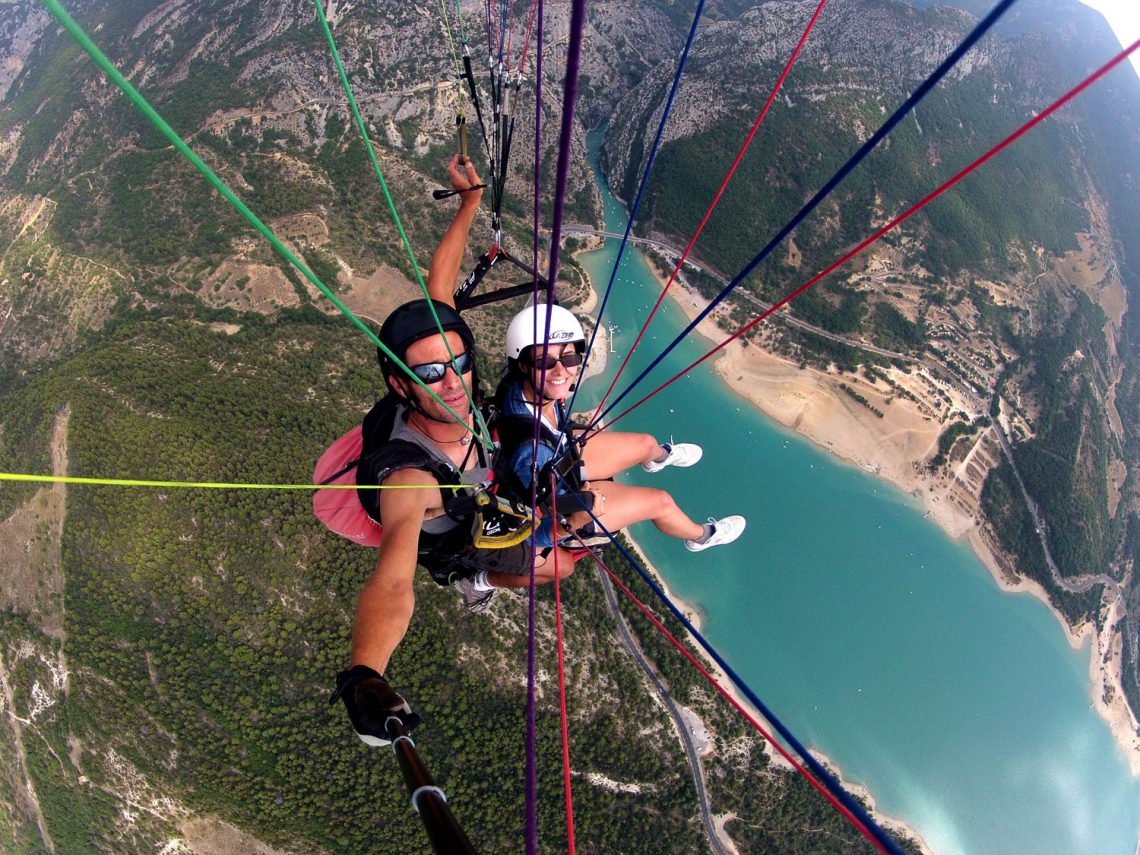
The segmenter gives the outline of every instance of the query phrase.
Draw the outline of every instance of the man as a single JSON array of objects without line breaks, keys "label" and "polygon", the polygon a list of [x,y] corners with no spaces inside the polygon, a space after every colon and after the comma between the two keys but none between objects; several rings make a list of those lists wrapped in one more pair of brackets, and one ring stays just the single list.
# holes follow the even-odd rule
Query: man
[{"label": "man", "polygon": [[[470,161],[461,168],[456,156],[449,165],[449,175],[462,203],[431,261],[427,286],[432,302],[416,300],[397,308],[383,324],[379,340],[423,382],[418,385],[382,350],[379,358],[389,390],[399,401],[390,425],[364,419],[365,451],[357,476],[358,482],[397,488],[361,492],[362,503],[384,525],[376,568],[360,593],[354,622],[350,669],[340,673],[331,702],[342,698],[355,731],[366,744],[377,746],[390,742],[387,720],[395,716],[409,733],[421,719],[382,676],[415,611],[413,581],[417,564],[423,563],[436,581],[453,585],[470,611],[485,609],[496,587],[522,587],[529,584],[532,547],[525,542],[506,548],[483,548],[470,543],[471,523],[454,519],[453,490],[441,490],[440,484],[481,484],[489,478],[491,462],[480,442],[482,419],[475,409],[481,399],[475,369],[475,346],[472,332],[454,308],[453,293],[470,227],[481,199],[478,176]],[[573,572],[573,558],[562,549],[536,560],[535,583],[553,582],[556,564],[561,579]]]}]

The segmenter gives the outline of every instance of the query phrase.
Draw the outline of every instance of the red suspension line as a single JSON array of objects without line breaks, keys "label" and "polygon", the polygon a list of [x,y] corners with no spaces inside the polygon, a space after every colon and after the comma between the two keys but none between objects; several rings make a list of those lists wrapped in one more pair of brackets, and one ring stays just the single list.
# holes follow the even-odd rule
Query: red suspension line
[{"label": "red suspension line", "polygon": [[532,39],[533,27],[537,10],[537,0],[532,0],[528,14],[528,19],[526,37],[521,53],[519,65],[518,67],[520,72],[524,69],[528,51]]},{"label": "red suspension line", "polygon": [[608,422],[605,426],[594,433],[607,429],[677,380],[731,343],[852,258],[973,172],[1100,79],[1140,47],[1140,38],[1111,60],[987,152],[901,214],[858,244],[836,261],[776,303],[697,360],[692,363]]},{"label": "red suspension line", "polygon": [[768,111],[787,77],[817,20],[828,0],[821,0],[764,105],[698,226],[669,277],[660,296],[645,321],[641,329],[596,409],[600,413],[633,354],[641,341],[652,320],[722,196],[729,182],[750,145]]},{"label": "red suspension line", "polygon": [[[568,724],[564,667],[564,652],[560,584],[559,554],[561,550],[556,545],[552,553],[555,576],[554,582],[558,675],[560,703],[562,749],[564,772],[564,785],[569,855],[575,855],[575,846],[570,758],[569,751]],[[558,518],[556,500],[557,486],[554,473],[551,477],[551,494],[552,516],[555,522]]]},{"label": "red suspension line", "polygon": [[610,578],[637,607],[673,645],[724,698],[748,721],[750,725],[859,831],[881,852],[886,853],[886,849],[857,818],[802,765],[797,758],[785,749],[735,697],[727,690],[717,680],[604,563],[591,548],[590,553]]},{"label": "red suspension line", "polygon": [[498,18],[497,9],[493,14],[492,9],[494,0],[485,0],[485,15],[488,46],[488,56],[492,58],[495,56],[495,45],[498,39]]},{"label": "red suspension line", "polygon": [[513,16],[513,3],[508,2],[508,12],[505,27],[505,44],[504,48],[505,68],[508,72],[511,68],[510,64]]}]

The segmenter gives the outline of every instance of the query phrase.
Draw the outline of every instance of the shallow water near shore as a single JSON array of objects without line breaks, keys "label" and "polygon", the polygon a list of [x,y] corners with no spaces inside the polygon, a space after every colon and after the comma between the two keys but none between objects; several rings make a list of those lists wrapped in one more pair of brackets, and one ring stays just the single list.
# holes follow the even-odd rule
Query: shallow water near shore
[{"label": "shallow water near shore", "polygon": [[[706,363],[629,415],[615,427],[700,443],[706,453],[697,467],[630,476],[629,481],[666,488],[694,519],[741,512],[749,524],[739,542],[696,555],[644,523],[631,531],[676,594],[700,609],[706,637],[801,741],[827,755],[848,779],[867,786],[881,811],[911,825],[939,853],[1134,853],[1140,827],[1140,790],[1106,724],[1091,708],[1088,645],[1074,651],[1049,608],[1027,595],[1003,594],[967,545],[953,542],[923,515],[915,499],[774,426],[730,389]],[[659,286],[637,252],[628,247],[602,322],[617,325],[606,374],[584,386],[575,409],[595,406],[659,295]],[[687,323],[680,310],[666,301],[616,387],[623,390]],[[712,344],[693,335],[612,411],[612,418],[704,353]],[[603,249],[580,257],[600,293],[606,287],[619,241],[611,239]],[[626,212],[604,190],[608,232],[623,232]]]}]

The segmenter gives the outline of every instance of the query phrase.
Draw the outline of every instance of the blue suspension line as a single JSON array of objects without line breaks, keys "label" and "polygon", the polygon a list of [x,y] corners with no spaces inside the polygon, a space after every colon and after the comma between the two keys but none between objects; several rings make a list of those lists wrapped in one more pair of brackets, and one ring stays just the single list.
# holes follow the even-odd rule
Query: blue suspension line
[{"label": "blue suspension line", "polygon": [[592,519],[596,527],[606,535],[623,556],[670,611],[771,725],[812,771],[816,777],[859,821],[876,840],[892,855],[906,855],[896,842],[870,816],[863,805],[849,793],[835,777],[824,767],[756,694],[670,599],[624,545],[600,522],[591,509],[580,504]]},{"label": "blue suspension line", "polygon": [[[676,70],[668,97],[657,129],[655,138],[645,165],[634,201],[629,213],[625,229],[597,315],[595,328],[592,332],[588,343],[584,362],[580,371],[584,374],[598,331],[601,327],[604,314],[631,231],[650,172],[653,165],[674,100],[703,11],[705,0],[699,0],[685,45]],[[568,413],[573,412],[574,404],[581,384],[577,384],[566,408]]]},{"label": "blue suspension line", "polygon": [[900,106],[872,137],[868,139],[836,173],[791,220],[729,283],[649,365],[601,413],[597,414],[589,428],[593,428],[609,413],[690,333],[710,314],[729,293],[769,255],[780,242],[806,218],[932,89],[985,34],[1016,0],[1001,0],[975,27],[962,42],[938,67]]}]

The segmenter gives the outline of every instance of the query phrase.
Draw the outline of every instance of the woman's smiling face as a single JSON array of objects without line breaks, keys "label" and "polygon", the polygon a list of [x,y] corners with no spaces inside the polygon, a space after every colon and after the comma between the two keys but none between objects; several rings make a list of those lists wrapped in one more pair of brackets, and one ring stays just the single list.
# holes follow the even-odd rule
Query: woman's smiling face
[{"label": "woman's smiling face", "polygon": [[[541,366],[543,359],[543,345],[537,345],[530,349],[525,362],[532,387],[546,400],[566,400],[569,396],[579,371],[581,356],[575,343],[569,343],[560,345],[552,344],[546,348],[547,362],[548,366],[544,373]],[[567,367],[566,362],[574,363]]]}]

